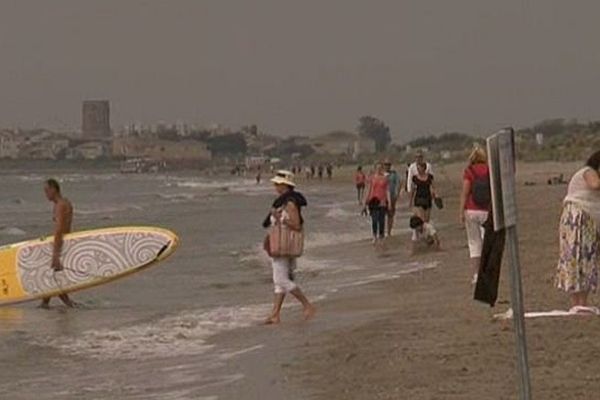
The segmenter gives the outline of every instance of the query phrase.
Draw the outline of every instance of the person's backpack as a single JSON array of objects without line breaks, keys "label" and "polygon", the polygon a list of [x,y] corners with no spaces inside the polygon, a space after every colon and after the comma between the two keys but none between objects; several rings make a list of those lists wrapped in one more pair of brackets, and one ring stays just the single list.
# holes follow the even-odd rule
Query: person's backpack
[{"label": "person's backpack", "polygon": [[489,208],[491,201],[491,189],[489,177],[489,174],[485,174],[477,175],[473,169],[471,169],[471,174],[472,172],[474,178],[472,184],[472,197],[474,202],[478,207],[486,209]]}]

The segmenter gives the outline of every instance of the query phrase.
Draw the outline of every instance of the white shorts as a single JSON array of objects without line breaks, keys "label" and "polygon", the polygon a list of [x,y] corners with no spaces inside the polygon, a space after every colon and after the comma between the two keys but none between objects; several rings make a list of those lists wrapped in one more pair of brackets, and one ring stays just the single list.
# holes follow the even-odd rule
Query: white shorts
[{"label": "white shorts", "polygon": [[469,210],[465,210],[465,226],[467,235],[470,258],[477,258],[481,257],[483,242],[484,230],[483,225],[486,221],[488,217],[488,211]]},{"label": "white shorts", "polygon": [[272,261],[274,292],[278,294],[287,293],[297,288],[297,285],[293,282],[294,278],[294,271],[296,268],[296,259],[292,258],[273,258]]}]

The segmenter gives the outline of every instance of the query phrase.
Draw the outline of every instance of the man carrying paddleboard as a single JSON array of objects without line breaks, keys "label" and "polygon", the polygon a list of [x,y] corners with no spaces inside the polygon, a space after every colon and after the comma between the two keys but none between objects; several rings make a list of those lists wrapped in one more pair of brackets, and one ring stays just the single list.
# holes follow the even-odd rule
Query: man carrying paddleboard
[{"label": "man carrying paddleboard", "polygon": [[[71,202],[62,196],[59,183],[54,179],[48,179],[45,183],[44,189],[47,199],[54,203],[53,217],[54,225],[54,236],[52,260],[50,266],[56,272],[63,270],[61,259],[61,255],[64,235],[70,233],[72,224],[73,214],[73,208]],[[74,303],[65,292],[58,296],[67,307],[74,307]],[[43,299],[40,307],[48,310],[51,297]]]}]

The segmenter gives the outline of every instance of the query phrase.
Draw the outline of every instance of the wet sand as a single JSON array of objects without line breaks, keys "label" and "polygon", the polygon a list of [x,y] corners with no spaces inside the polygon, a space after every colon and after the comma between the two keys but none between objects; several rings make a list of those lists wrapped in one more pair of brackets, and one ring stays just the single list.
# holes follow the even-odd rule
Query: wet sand
[{"label": "wet sand", "polygon": [[[492,322],[492,315],[509,309],[508,267],[504,264],[498,305],[493,309],[472,299],[465,234],[457,222],[458,186],[460,182],[460,165],[438,170],[439,182],[446,201],[446,209],[436,213],[444,252],[419,255],[413,258],[420,261],[440,261],[439,267],[390,281],[374,283],[331,299],[322,305],[318,318],[346,318],[353,313],[371,314],[372,318],[360,324],[343,324],[302,336],[304,342],[289,341],[286,346],[293,349],[294,356],[279,358],[287,367],[279,370],[288,390],[293,393],[304,393],[299,398],[324,399],[512,399],[517,398],[516,363],[512,323]],[[548,186],[545,182],[549,176],[562,172],[569,177],[578,164],[545,164],[520,164],[518,180],[520,249],[526,310],[537,311],[569,308],[567,296],[553,288],[552,281],[557,258],[557,226],[566,186]],[[597,340],[600,318],[572,317],[528,320],[526,325],[534,399],[597,399],[597,382],[600,377]],[[402,262],[410,259],[406,250],[408,238],[393,238],[390,247],[397,243],[402,245],[392,257]],[[524,186],[524,181],[535,181],[537,186]],[[598,304],[597,298],[592,296],[592,303]]]}]

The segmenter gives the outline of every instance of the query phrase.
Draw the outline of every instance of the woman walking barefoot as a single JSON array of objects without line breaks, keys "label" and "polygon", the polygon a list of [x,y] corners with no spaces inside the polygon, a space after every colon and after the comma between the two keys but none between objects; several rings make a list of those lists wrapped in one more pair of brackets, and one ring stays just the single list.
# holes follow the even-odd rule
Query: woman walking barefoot
[{"label": "woman walking barefoot", "polygon": [[[294,252],[282,248],[286,246],[294,245],[294,240],[302,237],[303,227],[303,220],[300,209],[308,204],[302,194],[294,190],[296,185],[291,179],[291,174],[286,171],[279,171],[275,177],[271,180],[278,195],[272,206],[271,212],[263,224],[264,227],[270,227],[279,228],[271,232],[281,232],[281,236],[288,236],[276,238],[277,244],[280,248],[276,250],[271,247],[272,239],[268,236],[265,242],[265,249],[272,258],[273,279],[274,287],[274,303],[271,315],[266,319],[265,324],[278,324],[283,303],[287,293],[291,294],[302,304],[304,319],[310,319],[315,313],[315,308],[306,297],[294,281],[294,271],[296,267],[296,262],[298,255],[280,255],[274,253],[279,252],[290,254]],[[296,247],[303,247],[296,242]]]},{"label": "woman walking barefoot", "polygon": [[597,151],[590,157],[585,166],[574,175],[569,183],[567,196],[565,196],[559,230],[560,250],[556,280],[556,286],[569,294],[573,311],[594,312],[598,310],[587,307],[588,293],[597,291],[600,259],[600,151]]},{"label": "woman walking barefoot", "polygon": [[476,285],[481,258],[483,243],[483,237],[484,233],[483,226],[488,217],[491,200],[489,178],[489,171],[487,163],[487,156],[484,150],[480,148],[474,149],[469,157],[469,165],[465,170],[463,176],[463,188],[461,196],[459,215],[459,220],[465,227],[467,235],[472,275],[471,283]]},{"label": "woman walking barefoot", "polygon": [[373,242],[376,247],[382,245],[385,237],[386,215],[390,203],[389,182],[382,163],[377,163],[375,172],[369,181],[369,186],[363,204],[366,211],[368,208],[372,221],[372,226]]},{"label": "woman walking barefoot", "polygon": [[433,204],[433,200],[436,196],[433,180],[434,180],[433,175],[427,172],[427,166],[424,162],[417,164],[417,174],[412,179],[412,184],[414,189],[412,192],[412,200],[411,202],[414,208],[414,214],[422,219],[426,223],[430,222],[431,210]]}]

